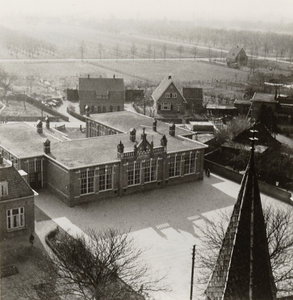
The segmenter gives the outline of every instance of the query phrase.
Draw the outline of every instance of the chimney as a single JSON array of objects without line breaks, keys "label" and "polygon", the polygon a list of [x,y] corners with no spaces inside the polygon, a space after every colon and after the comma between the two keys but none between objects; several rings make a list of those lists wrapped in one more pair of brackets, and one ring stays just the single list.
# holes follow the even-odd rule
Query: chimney
[{"label": "chimney", "polygon": [[130,141],[135,142],[136,140],[136,129],[135,128],[131,128],[130,131]]},{"label": "chimney", "polygon": [[45,154],[49,154],[50,152],[50,141],[48,138],[43,144],[44,152]]},{"label": "chimney", "polygon": [[161,146],[166,147],[167,145],[167,139],[165,135],[161,138],[160,142],[161,140]]},{"label": "chimney", "polygon": [[124,151],[124,146],[122,142],[120,141],[121,142],[117,145],[117,149],[118,153],[122,154]]},{"label": "chimney", "polygon": [[3,158],[1,152],[0,155],[0,164],[3,164]]},{"label": "chimney", "polygon": [[168,76],[169,81],[170,80],[172,79],[172,75],[170,73]]},{"label": "chimney", "polygon": [[90,74],[88,74],[88,80],[90,78]]},{"label": "chimney", "polygon": [[113,79],[115,79],[115,73],[113,76]]},{"label": "chimney", "polygon": [[48,116],[46,116],[45,120],[46,124],[46,128],[49,129],[50,129],[50,121]]},{"label": "chimney", "polygon": [[174,136],[175,136],[175,125],[173,122],[173,124],[169,126],[169,135]]},{"label": "chimney", "polygon": [[84,107],[86,116],[89,117],[90,115],[90,107],[88,105],[84,105],[86,106]]},{"label": "chimney", "polygon": [[42,134],[43,132],[43,128],[42,127],[43,125],[41,120],[38,120],[36,125],[37,129],[37,133]]},{"label": "chimney", "polygon": [[157,129],[157,121],[155,118],[153,121],[153,131],[155,131],[156,133]]}]

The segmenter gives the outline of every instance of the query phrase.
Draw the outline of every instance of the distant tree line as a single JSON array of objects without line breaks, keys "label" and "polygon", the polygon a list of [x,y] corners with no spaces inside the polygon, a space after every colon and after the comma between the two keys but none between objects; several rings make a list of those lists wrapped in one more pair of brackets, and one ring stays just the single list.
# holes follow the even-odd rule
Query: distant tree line
[{"label": "distant tree line", "polygon": [[2,42],[4,47],[8,50],[11,55],[15,55],[17,59],[20,53],[29,57],[34,58],[42,52],[50,54],[55,55],[57,49],[55,45],[46,41],[39,39],[33,38],[29,36],[18,31],[12,30],[5,27],[0,27],[0,39]]}]

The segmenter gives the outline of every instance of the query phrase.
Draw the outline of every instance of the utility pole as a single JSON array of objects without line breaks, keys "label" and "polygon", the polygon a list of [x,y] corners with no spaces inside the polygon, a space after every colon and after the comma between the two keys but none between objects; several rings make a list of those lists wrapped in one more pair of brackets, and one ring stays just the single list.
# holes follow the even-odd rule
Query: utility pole
[{"label": "utility pole", "polygon": [[195,254],[195,245],[193,245],[192,258],[192,262],[191,277],[190,295],[190,300],[194,299],[193,298],[193,288],[194,274],[194,270]]}]

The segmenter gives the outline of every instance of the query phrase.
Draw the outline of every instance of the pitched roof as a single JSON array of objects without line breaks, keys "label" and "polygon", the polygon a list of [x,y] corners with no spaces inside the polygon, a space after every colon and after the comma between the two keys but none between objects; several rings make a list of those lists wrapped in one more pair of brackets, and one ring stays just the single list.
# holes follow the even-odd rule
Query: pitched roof
[{"label": "pitched roof", "polygon": [[[177,88],[174,83],[171,75],[168,75],[163,79],[159,85],[155,90],[152,95],[153,99],[156,101],[160,99],[160,98],[166,90],[172,83],[177,90],[179,94],[180,93],[181,94],[179,90]],[[186,101],[183,96],[182,94],[182,96],[185,102]]]},{"label": "pitched roof", "polygon": [[0,197],[0,202],[6,200],[14,199],[29,196],[33,196],[34,194],[32,190],[26,182],[15,168],[3,160],[3,164],[0,164],[0,182],[4,181],[8,182],[8,194],[9,195]]},{"label": "pitched roof", "polygon": [[248,145],[249,138],[251,134],[250,133],[250,129],[254,129],[258,131],[258,140],[254,144],[269,147],[277,147],[281,145],[281,143],[276,139],[272,136],[263,124],[259,122],[259,123],[256,124],[247,129],[246,129],[236,136],[233,140],[233,142],[238,143],[240,143],[244,145]]},{"label": "pitched roof", "polygon": [[106,95],[110,91],[123,91],[123,93],[125,89],[124,86],[124,80],[121,78],[79,78],[79,91],[83,91],[94,92],[99,95]]},{"label": "pitched roof", "polygon": [[242,49],[244,52],[243,48],[241,48],[238,46],[234,47],[229,51],[229,52],[226,57],[226,58],[230,59],[234,59],[238,56]]},{"label": "pitched roof", "polygon": [[188,100],[203,99],[203,89],[201,88],[187,88],[183,87],[183,95],[187,101]]},{"label": "pitched roof", "polygon": [[216,264],[205,293],[209,300],[247,300],[252,299],[265,300],[276,299],[276,288],[274,283],[269,255],[265,224],[263,214],[257,177],[254,164],[254,147],[252,147],[251,156],[245,173],[243,177],[240,190],[238,196],[219,254]]}]

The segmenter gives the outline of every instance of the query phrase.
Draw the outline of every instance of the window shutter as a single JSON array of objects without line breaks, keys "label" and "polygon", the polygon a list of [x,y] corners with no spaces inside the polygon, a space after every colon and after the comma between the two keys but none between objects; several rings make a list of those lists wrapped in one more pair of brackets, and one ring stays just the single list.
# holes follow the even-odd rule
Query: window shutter
[{"label": "window shutter", "polygon": [[171,103],[171,110],[173,110],[173,105]]},{"label": "window shutter", "polygon": [[159,103],[158,108],[158,110],[161,110],[161,105]]}]

